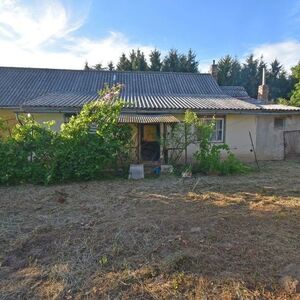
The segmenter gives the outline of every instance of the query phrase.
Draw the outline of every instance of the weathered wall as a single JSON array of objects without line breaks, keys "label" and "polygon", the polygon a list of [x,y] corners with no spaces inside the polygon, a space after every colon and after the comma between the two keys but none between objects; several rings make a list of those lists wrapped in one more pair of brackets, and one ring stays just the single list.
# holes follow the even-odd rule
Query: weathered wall
[{"label": "weathered wall", "polygon": [[295,115],[279,116],[276,117],[284,118],[284,129],[278,129],[274,127],[274,120],[276,116],[269,116],[263,115],[257,117],[257,134],[256,145],[257,156],[259,160],[280,160],[284,159],[284,141],[283,132],[285,131],[300,130],[300,116]]}]

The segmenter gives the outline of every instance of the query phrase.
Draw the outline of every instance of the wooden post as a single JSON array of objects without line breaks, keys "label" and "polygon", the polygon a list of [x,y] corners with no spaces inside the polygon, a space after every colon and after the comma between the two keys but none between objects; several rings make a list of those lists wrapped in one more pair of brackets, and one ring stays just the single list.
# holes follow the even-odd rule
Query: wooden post
[{"label": "wooden post", "polygon": [[141,161],[141,124],[137,124],[138,130],[138,135],[137,133],[138,138],[137,151],[137,159],[139,164]]},{"label": "wooden post", "polygon": [[253,140],[252,137],[250,130],[249,133],[250,138],[252,146],[252,147],[254,154],[255,160],[258,170],[260,170],[260,169],[257,158],[256,153],[254,146]]},{"label": "wooden post", "polygon": [[163,158],[163,163],[166,164],[168,163],[168,156],[167,158],[168,154],[166,148],[166,141],[167,127],[166,123],[163,123],[163,152],[162,150]]},{"label": "wooden post", "polygon": [[187,127],[185,122],[184,127],[184,132],[185,146],[185,164],[187,164]]}]

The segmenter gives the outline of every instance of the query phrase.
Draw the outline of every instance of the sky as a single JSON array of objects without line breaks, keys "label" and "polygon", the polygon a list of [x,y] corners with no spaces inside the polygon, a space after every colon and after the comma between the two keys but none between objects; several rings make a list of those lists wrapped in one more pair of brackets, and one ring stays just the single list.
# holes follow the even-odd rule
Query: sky
[{"label": "sky", "polygon": [[140,48],[147,56],[153,48],[158,48],[164,56],[170,48],[175,48],[182,52],[187,52],[190,48],[194,50],[200,63],[200,71],[207,72],[213,59],[217,60],[227,54],[238,57],[242,61],[252,52],[258,59],[262,54],[265,61],[270,62],[277,57],[284,66],[288,70],[300,60],[300,0],[158,0],[0,0],[0,66],[35,67],[74,69],[82,69],[86,60],[91,65],[98,63],[105,65],[110,61],[116,63],[122,52],[128,53],[133,48]]}]

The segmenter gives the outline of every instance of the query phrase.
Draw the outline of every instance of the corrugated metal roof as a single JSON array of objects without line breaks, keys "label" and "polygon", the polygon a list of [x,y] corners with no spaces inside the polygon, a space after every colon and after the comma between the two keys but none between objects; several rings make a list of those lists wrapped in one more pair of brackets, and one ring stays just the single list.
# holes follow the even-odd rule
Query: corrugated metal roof
[{"label": "corrugated metal roof", "polygon": [[130,123],[134,124],[141,123],[139,124],[159,123],[176,123],[181,122],[175,116],[171,115],[160,115],[142,114],[121,114],[119,118],[119,122],[122,123]]},{"label": "corrugated metal roof", "polygon": [[[0,67],[0,106],[17,106],[27,101],[46,95],[58,93],[81,93],[86,94],[95,93],[103,88],[105,84],[120,83],[124,85],[122,92],[122,97],[128,98],[133,96],[137,98],[142,95],[160,95],[181,94],[204,95],[221,95],[222,91],[211,75],[207,74],[176,73],[168,72],[133,72],[99,71],[67,70],[3,67]],[[51,100],[55,103],[55,98]]]},{"label": "corrugated metal roof", "polygon": [[289,105],[275,104],[265,104],[260,106],[264,109],[262,110],[273,111],[299,111],[300,113],[300,107],[288,106]]},{"label": "corrugated metal roof", "polygon": [[[172,95],[155,95],[123,96],[123,98],[126,103],[124,108],[137,109],[149,109],[153,110],[172,109],[176,110],[181,109],[217,110],[255,110],[260,108],[248,102],[233,98],[229,96],[219,95],[180,95],[174,94]],[[75,108],[79,109],[85,103],[95,100],[97,97],[97,93],[84,94],[80,93],[50,93],[27,102],[22,106],[24,110],[29,110],[30,108],[47,107],[53,109],[61,109],[61,107]]]},{"label": "corrugated metal roof", "polygon": [[238,111],[276,111],[280,110],[297,112],[299,109],[283,106],[266,107],[258,100],[244,97],[246,92],[243,87],[222,87],[221,89],[210,74],[173,73],[161,72],[133,72],[99,71],[67,70],[0,67],[0,107],[18,107],[22,106],[24,110],[29,110],[47,109],[63,111],[67,109],[74,109],[78,110],[86,103],[96,99],[99,91],[106,83],[111,85],[117,83],[123,84],[121,96],[126,102],[125,109],[140,110],[149,110],[149,114],[153,110],[182,110],[191,109],[207,111],[219,111],[223,110]]},{"label": "corrugated metal roof", "polygon": [[246,99],[250,98],[246,90],[243,86],[220,86],[220,88],[225,95],[229,95],[229,96],[241,99]]}]

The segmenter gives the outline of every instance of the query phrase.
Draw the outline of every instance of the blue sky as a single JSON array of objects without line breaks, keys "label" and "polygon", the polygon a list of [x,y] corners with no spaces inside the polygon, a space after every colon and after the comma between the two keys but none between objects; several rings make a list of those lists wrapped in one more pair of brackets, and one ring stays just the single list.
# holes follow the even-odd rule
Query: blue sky
[{"label": "blue sky", "polygon": [[200,70],[206,71],[212,59],[217,59],[227,54],[237,55],[242,61],[248,53],[252,52],[258,57],[263,54],[266,60],[270,61],[276,57],[288,68],[296,63],[300,58],[300,0],[238,0],[210,0],[159,0],[80,0],[45,0],[41,1],[33,0],[0,0],[0,49],[5,49],[0,58],[0,65],[5,65],[64,68],[82,68],[85,60],[93,64],[101,61],[104,65],[110,60],[116,62],[121,52],[129,52],[131,48],[140,48],[147,53],[154,47],[158,48],[164,53],[171,48],[176,48],[185,53],[190,47],[196,52],[200,61]]}]

